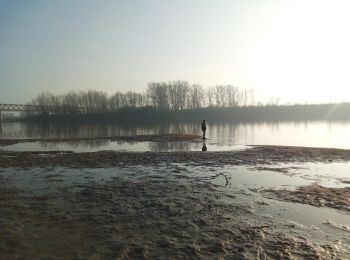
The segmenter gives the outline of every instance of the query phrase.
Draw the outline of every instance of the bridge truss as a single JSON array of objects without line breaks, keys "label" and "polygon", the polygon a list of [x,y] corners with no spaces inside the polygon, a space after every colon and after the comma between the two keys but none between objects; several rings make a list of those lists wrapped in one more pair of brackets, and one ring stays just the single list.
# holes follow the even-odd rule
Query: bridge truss
[{"label": "bridge truss", "polygon": [[14,104],[0,104],[0,122],[2,119],[2,112],[8,111],[12,112],[21,111],[25,112],[26,111],[40,111],[40,106],[36,105],[32,105]]},{"label": "bridge truss", "polygon": [[0,104],[0,112],[7,111],[40,111],[40,106],[36,105],[32,105],[14,104]]},{"label": "bridge truss", "polygon": [[[6,111],[13,112],[19,111],[20,112],[29,112],[33,111],[33,112],[37,111],[38,112],[42,111],[43,107],[38,105],[34,105],[14,104],[0,104],[0,120],[2,120],[1,114]],[[50,113],[51,112],[55,112],[64,109],[70,109],[70,107],[47,106],[46,106],[45,107],[45,111]],[[87,109],[83,107],[78,107],[79,111],[82,112],[87,111]]]}]

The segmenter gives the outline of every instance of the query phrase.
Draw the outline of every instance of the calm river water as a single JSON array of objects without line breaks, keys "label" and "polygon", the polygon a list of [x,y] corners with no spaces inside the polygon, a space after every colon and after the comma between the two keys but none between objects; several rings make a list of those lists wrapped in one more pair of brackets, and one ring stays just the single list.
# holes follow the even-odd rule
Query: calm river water
[{"label": "calm river water", "polygon": [[[329,147],[350,149],[350,121],[339,121],[335,122],[325,121],[299,121],[299,122],[247,123],[208,123],[207,136],[210,139],[206,142],[209,145],[208,150],[228,150],[228,147],[237,147],[243,145],[283,145],[317,147]],[[45,124],[47,125],[18,122],[3,122],[1,125],[1,138],[6,139],[29,138],[69,138],[113,136],[147,134],[184,133],[194,133],[201,134],[200,125],[200,121],[197,123],[180,123],[148,125],[95,124]],[[135,144],[124,142],[118,142],[110,143],[106,140],[101,141],[97,141],[83,144],[76,143],[66,144],[77,148],[80,144],[83,147],[79,150],[100,150],[103,146],[105,149],[134,150],[144,151],[149,150],[158,151],[181,150],[196,150],[200,149],[201,143],[191,147],[185,144],[164,145],[159,144],[154,147],[152,143]],[[30,149],[36,149],[32,143]]]}]

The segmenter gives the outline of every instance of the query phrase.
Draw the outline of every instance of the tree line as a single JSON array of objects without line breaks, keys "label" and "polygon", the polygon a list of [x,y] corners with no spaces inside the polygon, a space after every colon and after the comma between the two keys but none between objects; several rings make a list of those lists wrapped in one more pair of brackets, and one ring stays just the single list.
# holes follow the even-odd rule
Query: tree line
[{"label": "tree line", "polygon": [[168,110],[179,111],[189,109],[195,109],[207,107],[226,107],[230,108],[234,107],[255,106],[256,104],[254,90],[240,90],[236,87],[231,85],[217,85],[213,87],[205,88],[198,84],[191,84],[186,81],[172,81],[168,82],[150,82],[143,93],[139,93],[131,91],[124,93],[118,91],[109,97],[105,92],[93,90],[76,92],[71,92],[61,95],[56,95],[49,93],[40,93],[30,104],[39,106],[39,111],[43,114],[74,114],[95,113],[114,112],[119,111],[124,108],[131,108],[152,107],[161,110]]}]

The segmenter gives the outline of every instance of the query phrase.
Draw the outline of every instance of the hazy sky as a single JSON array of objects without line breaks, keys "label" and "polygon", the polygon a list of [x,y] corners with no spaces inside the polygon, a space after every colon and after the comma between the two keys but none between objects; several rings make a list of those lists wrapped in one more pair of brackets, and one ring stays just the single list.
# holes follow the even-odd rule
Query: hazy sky
[{"label": "hazy sky", "polygon": [[265,100],[272,96],[280,97],[282,102],[306,102],[350,101],[350,1],[294,0],[182,0],[127,0],[123,1],[55,0],[0,0],[0,103],[12,103],[29,101],[43,90],[58,94],[73,90],[98,89],[112,94],[116,91],[143,91],[149,81],[185,80],[207,86],[218,84],[232,84],[242,89],[255,89],[258,100]]}]

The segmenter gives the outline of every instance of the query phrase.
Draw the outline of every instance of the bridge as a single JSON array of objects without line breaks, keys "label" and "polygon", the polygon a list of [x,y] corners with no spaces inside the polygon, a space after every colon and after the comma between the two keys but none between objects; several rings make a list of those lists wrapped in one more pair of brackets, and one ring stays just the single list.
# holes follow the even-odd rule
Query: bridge
[{"label": "bridge", "polygon": [[[43,107],[39,105],[35,105],[13,104],[0,104],[0,122],[2,119],[2,112],[8,111],[11,112],[15,112],[20,111],[18,112],[24,111],[22,112],[35,111],[42,111]],[[45,106],[45,111],[48,112],[53,112],[58,111],[64,109],[72,109],[72,108],[72,107],[52,106]],[[74,109],[79,109],[80,112],[85,112],[89,110],[85,107],[79,107],[77,108],[73,108]]]},{"label": "bridge", "polygon": [[40,106],[36,105],[32,105],[14,104],[0,104],[0,122],[2,119],[2,112],[7,111],[13,112],[20,111],[40,111]]},{"label": "bridge", "polygon": [[14,104],[0,104],[0,111],[39,111],[40,106],[36,105],[32,105]]}]

